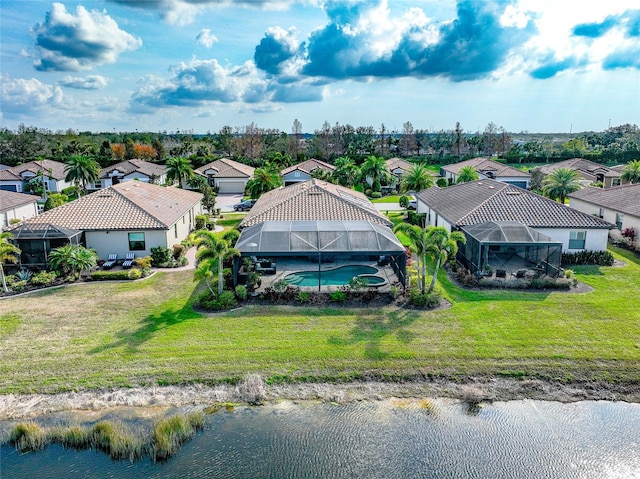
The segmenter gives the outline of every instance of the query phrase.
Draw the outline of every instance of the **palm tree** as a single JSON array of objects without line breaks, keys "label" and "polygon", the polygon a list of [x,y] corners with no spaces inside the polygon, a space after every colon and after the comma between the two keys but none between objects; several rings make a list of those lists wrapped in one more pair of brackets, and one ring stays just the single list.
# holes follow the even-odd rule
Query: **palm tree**
[{"label": "palm tree", "polygon": [[2,282],[3,291],[8,292],[4,270],[4,264],[8,262],[16,263],[18,259],[17,255],[18,255],[22,252],[19,248],[9,241],[12,237],[11,232],[2,232],[0,235],[0,274]]},{"label": "palm tree", "polygon": [[407,223],[399,223],[394,228],[394,232],[400,232],[407,236],[410,242],[409,250],[417,255],[417,262],[416,267],[418,275],[418,285],[420,290],[424,293],[426,288],[426,264],[427,240],[426,231],[418,226]]},{"label": "palm tree", "polygon": [[476,169],[472,166],[468,165],[463,167],[458,170],[458,174],[457,183],[462,183],[474,181],[480,178],[479,174]]},{"label": "palm tree", "polygon": [[333,171],[333,175],[339,184],[346,187],[352,187],[360,175],[359,169],[349,157],[340,157],[335,160],[335,170]]},{"label": "palm tree", "polygon": [[[195,234],[197,248],[196,257],[199,266],[196,272],[197,275],[206,279],[212,275],[208,274],[206,270],[212,271],[217,262],[218,272],[218,295],[222,294],[224,284],[223,265],[224,259],[230,256],[237,256],[241,254],[237,249],[231,248],[228,242],[221,238],[216,233],[206,230],[198,230]],[[211,289],[207,280],[208,287]]]},{"label": "palm tree", "polygon": [[640,183],[640,160],[632,160],[627,163],[622,169],[621,178],[622,181],[628,182],[633,184]]},{"label": "palm tree", "polygon": [[559,168],[548,175],[543,182],[543,191],[544,195],[552,199],[557,200],[559,199],[560,203],[564,204],[567,196],[571,193],[581,189],[579,173],[575,170],[570,168]]},{"label": "palm tree", "polygon": [[48,260],[49,265],[52,269],[60,271],[64,275],[68,275],[73,274],[75,278],[78,278],[82,270],[96,267],[98,259],[98,255],[92,249],[88,249],[80,245],[67,244],[54,249],[49,253]]},{"label": "palm tree", "polygon": [[361,176],[369,185],[373,192],[381,192],[381,182],[389,178],[390,174],[384,158],[373,155],[367,157],[361,168]]},{"label": "palm tree", "polygon": [[433,291],[439,270],[442,264],[445,264],[449,257],[454,257],[458,251],[458,242],[466,243],[466,238],[463,232],[457,231],[448,232],[445,227],[438,227],[430,226],[425,229],[427,242],[427,254],[434,258],[436,262],[431,282],[428,293]]},{"label": "palm tree", "polygon": [[279,172],[267,167],[262,167],[255,170],[252,178],[247,183],[247,187],[249,191],[251,198],[256,199],[260,197],[264,193],[278,187],[282,184],[282,179]]},{"label": "palm tree", "polygon": [[401,183],[403,192],[412,191],[421,191],[431,187],[434,183],[433,176],[429,170],[422,165],[414,165],[402,176]]},{"label": "palm tree", "polygon": [[174,182],[178,182],[179,187],[183,187],[185,181],[193,177],[194,174],[191,162],[188,158],[182,157],[175,157],[169,159],[166,164],[167,168],[167,181],[172,183]]},{"label": "palm tree", "polygon": [[100,166],[95,160],[85,156],[73,156],[68,158],[65,162],[64,172],[66,173],[65,181],[72,182],[78,186],[81,191],[86,191],[87,184],[96,182],[99,178]]}]

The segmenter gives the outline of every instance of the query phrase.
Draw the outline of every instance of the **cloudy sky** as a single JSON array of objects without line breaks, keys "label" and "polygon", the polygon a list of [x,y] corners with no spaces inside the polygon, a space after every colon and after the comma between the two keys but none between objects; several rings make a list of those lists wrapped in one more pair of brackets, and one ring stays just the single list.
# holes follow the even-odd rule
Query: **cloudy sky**
[{"label": "cloudy sky", "polygon": [[406,121],[423,130],[453,129],[457,120],[469,132],[481,131],[490,121],[511,131],[556,132],[599,130],[625,123],[640,124],[640,7],[637,0],[351,0],[83,0],[75,1],[3,0],[0,5],[1,125],[14,130],[19,123],[57,130],[71,128],[82,131],[174,131],[215,132],[225,125],[236,127],[251,124],[290,132],[295,118],[308,133],[328,122],[400,130]]}]

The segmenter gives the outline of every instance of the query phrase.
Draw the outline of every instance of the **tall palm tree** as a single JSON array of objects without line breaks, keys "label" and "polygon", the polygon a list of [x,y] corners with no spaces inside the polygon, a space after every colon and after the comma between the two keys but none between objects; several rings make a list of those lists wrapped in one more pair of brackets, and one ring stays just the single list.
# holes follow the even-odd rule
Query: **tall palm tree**
[{"label": "tall palm tree", "polygon": [[85,248],[81,245],[66,244],[51,251],[48,256],[48,261],[49,265],[52,269],[60,271],[65,275],[73,274],[77,279],[82,270],[94,268],[97,265],[98,257],[94,250]]},{"label": "tall palm tree", "polygon": [[463,167],[458,170],[458,177],[456,181],[458,183],[462,183],[474,181],[478,180],[480,178],[479,174],[473,166],[469,165]]},{"label": "tall palm tree", "polygon": [[559,199],[560,203],[564,204],[567,196],[571,193],[581,189],[579,173],[575,170],[570,168],[559,168],[548,175],[543,182],[543,191],[544,195],[552,199],[557,200]]},{"label": "tall palm tree", "polygon": [[458,251],[458,242],[462,243],[466,243],[466,238],[463,232],[457,231],[448,232],[445,227],[438,227],[430,226],[426,228],[427,252],[436,262],[431,282],[429,287],[428,294],[433,291],[439,270],[442,264],[445,264],[449,257],[454,257]]},{"label": "tall palm tree", "polygon": [[434,183],[433,176],[429,170],[422,165],[417,164],[411,167],[402,177],[401,182],[402,190],[403,192],[412,191],[421,191],[431,187]]},{"label": "tall palm tree", "polygon": [[[197,248],[196,259],[199,265],[197,272],[198,275],[202,275],[206,280],[206,268],[212,271],[216,264],[218,268],[218,295],[222,294],[224,285],[223,265],[224,259],[230,256],[237,256],[241,254],[237,249],[231,248],[228,242],[221,238],[214,232],[206,230],[198,230],[195,234]],[[203,262],[205,266],[201,266]]]},{"label": "tall palm tree", "polygon": [[427,240],[426,231],[418,226],[407,223],[399,223],[394,228],[394,232],[400,232],[407,236],[410,242],[409,250],[417,255],[417,262],[416,266],[418,275],[418,285],[420,290],[424,293],[426,288],[426,264]]},{"label": "tall palm tree", "polygon": [[65,162],[64,172],[66,173],[65,181],[72,182],[80,188],[81,192],[86,190],[87,184],[96,182],[99,176],[100,166],[95,160],[85,156],[70,156]]},{"label": "tall palm tree", "polygon": [[8,262],[15,263],[18,259],[18,255],[22,252],[19,248],[9,241],[12,237],[11,232],[2,232],[0,235],[0,274],[2,282],[3,291],[8,292],[4,270],[4,264]]},{"label": "tall palm tree", "polygon": [[182,157],[176,157],[168,159],[166,164],[167,168],[167,180],[170,182],[178,182],[179,187],[183,187],[186,181],[193,177],[194,174],[191,162],[188,158]]},{"label": "tall palm tree", "polygon": [[351,159],[345,156],[336,158],[334,165],[336,169],[333,171],[333,175],[339,184],[346,187],[352,187],[357,180],[360,174],[359,169]]},{"label": "tall palm tree", "polygon": [[390,174],[384,158],[373,155],[367,157],[361,167],[361,177],[370,187],[373,192],[381,192],[381,182],[389,178]]},{"label": "tall palm tree", "polygon": [[278,187],[282,184],[282,179],[279,173],[271,168],[265,167],[254,169],[253,177],[247,182],[247,187],[249,191],[251,198],[256,199],[260,197],[264,193]]},{"label": "tall palm tree", "polygon": [[621,178],[622,181],[628,182],[633,184],[640,183],[640,160],[632,160],[627,163],[622,169]]}]

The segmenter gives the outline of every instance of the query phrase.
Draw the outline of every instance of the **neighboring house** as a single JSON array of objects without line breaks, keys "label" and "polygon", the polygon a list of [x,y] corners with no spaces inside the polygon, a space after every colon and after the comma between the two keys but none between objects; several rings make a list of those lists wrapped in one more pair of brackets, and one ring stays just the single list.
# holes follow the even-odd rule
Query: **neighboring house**
[{"label": "neighboring house", "polygon": [[37,196],[22,193],[0,190],[0,231],[4,231],[13,219],[22,221],[38,215]]},{"label": "neighboring house", "polygon": [[602,183],[604,188],[608,188],[621,185],[621,173],[620,169],[607,167],[603,165],[581,158],[574,158],[559,162],[534,168],[543,174],[543,178],[560,168],[571,169],[575,170],[580,174],[582,186],[586,186],[597,182]]},{"label": "neighboring house", "polygon": [[603,219],[616,225],[617,229],[610,232],[612,236],[619,238],[621,231],[627,228],[633,228],[636,235],[635,246],[640,248],[640,184],[628,184],[605,189],[591,187],[586,187],[569,195],[570,206],[577,210]]},{"label": "neighboring house", "polygon": [[394,157],[386,160],[386,164],[389,171],[392,174],[399,180],[400,180],[402,176],[414,166],[414,164],[400,158]]},{"label": "neighboring house", "polygon": [[8,168],[0,171],[0,190],[19,192],[25,192],[27,182],[37,176],[40,171],[43,175],[43,181],[46,191],[58,193],[73,184],[64,180],[66,176],[64,163],[51,160],[39,160]]},{"label": "neighboring house", "polygon": [[317,169],[321,169],[332,173],[335,169],[335,166],[316,159],[310,159],[303,162],[286,168],[281,171],[284,186],[288,186],[293,184],[307,181],[311,179],[313,171]]},{"label": "neighboring house", "polygon": [[218,193],[225,194],[244,194],[247,182],[252,178],[255,168],[232,160],[227,158],[223,158],[207,164],[195,170],[196,174],[200,174],[208,179],[210,185],[215,188]]},{"label": "neighboring house", "polygon": [[325,220],[345,221],[358,220],[368,221],[389,227],[394,224],[378,210],[364,194],[345,187],[314,179],[305,182],[278,188],[267,192],[262,195],[239,225],[240,229],[267,221],[292,221]]},{"label": "neighboring house", "polygon": [[202,214],[201,202],[202,194],[173,187],[165,187],[136,181],[118,184],[90,194],[41,214],[10,229],[23,252],[22,259],[24,264],[44,265],[51,246],[41,237],[53,229],[66,233],[69,239],[78,236],[73,232],[81,232],[81,241],[86,247],[95,249],[101,259],[106,259],[109,254],[117,254],[119,259],[123,259],[127,253],[134,253],[138,258],[150,255],[152,247],[162,246],[170,248],[184,240],[194,228],[196,215]]},{"label": "neighboring house", "polygon": [[494,180],[487,179],[453,185],[444,188],[434,187],[419,192],[416,196],[418,204],[417,212],[426,214],[427,225],[442,226],[449,230],[457,230],[467,226],[491,222],[517,222],[562,243],[562,252],[597,251],[605,251],[607,247],[608,233],[615,225],[594,216],[556,202],[527,190]]},{"label": "neighboring house", "polygon": [[494,160],[486,158],[474,158],[464,161],[440,167],[440,176],[448,179],[450,184],[456,183],[459,170],[464,167],[471,166],[478,172],[480,179],[491,179],[505,183],[525,189],[529,189],[532,176],[528,173]]},{"label": "neighboring house", "polygon": [[110,166],[101,170],[99,174],[99,180],[93,185],[88,185],[88,189],[95,190],[106,188],[116,184],[134,180],[148,183],[159,184],[164,184],[166,181],[167,167],[165,166],[137,159],[126,160]]}]

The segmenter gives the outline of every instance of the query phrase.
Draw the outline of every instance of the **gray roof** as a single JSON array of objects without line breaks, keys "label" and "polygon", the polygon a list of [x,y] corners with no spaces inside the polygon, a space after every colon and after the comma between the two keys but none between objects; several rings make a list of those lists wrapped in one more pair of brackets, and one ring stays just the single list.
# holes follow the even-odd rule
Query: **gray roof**
[{"label": "gray roof", "polygon": [[104,179],[109,178],[111,173],[115,170],[119,170],[124,176],[137,172],[149,177],[155,176],[159,177],[166,174],[167,170],[167,166],[160,165],[142,160],[136,159],[126,160],[115,164],[101,170],[99,178]]},{"label": "gray roof", "polygon": [[310,174],[315,170],[319,168],[329,171],[333,171],[336,169],[335,166],[317,159],[310,159],[303,162],[286,168],[281,171],[281,175],[285,175],[293,171],[299,170],[308,174]]},{"label": "gray roof", "polygon": [[519,169],[509,166],[497,161],[487,158],[483,158],[479,157],[448,165],[442,166],[441,169],[457,175],[460,169],[464,167],[471,166],[477,171],[487,176],[487,174],[492,174],[495,178],[506,177],[516,177],[529,178],[530,174]]},{"label": "gray roof", "polygon": [[25,172],[29,172],[35,175],[40,171],[42,171],[44,175],[56,180],[63,180],[66,176],[64,169],[66,164],[59,162],[45,159],[45,160],[32,161],[0,171],[0,180],[23,180],[22,176]]},{"label": "gray roof", "polygon": [[0,190],[0,210],[5,211],[17,207],[36,202],[40,198],[34,195],[14,192],[10,191]]},{"label": "gray roof", "polygon": [[354,190],[315,179],[285,187],[281,187],[263,194],[240,224],[241,228],[258,224],[267,221],[299,221],[330,220],[349,221],[362,220],[391,227],[393,223],[385,217],[369,200],[365,195]]},{"label": "gray roof", "polygon": [[137,181],[128,181],[93,193],[45,212],[37,217],[25,220],[23,224],[51,223],[60,227],[86,231],[92,230],[168,229],[196,204],[201,201],[202,194],[173,187],[165,187]]},{"label": "gray roof", "polygon": [[560,168],[567,168],[587,173],[594,176],[597,173],[601,173],[606,177],[611,177],[615,178],[620,176],[620,171],[605,166],[583,158],[574,158],[555,163],[537,167],[541,172],[547,175],[555,171]]},{"label": "gray roof", "polygon": [[569,195],[570,199],[574,198],[583,201],[602,207],[612,209],[619,212],[635,216],[640,217],[640,184],[628,184],[607,189],[592,187],[586,187]]},{"label": "gray roof", "polygon": [[416,195],[417,199],[431,208],[453,225],[458,227],[494,221],[516,221],[534,228],[578,228],[611,229],[613,225],[594,216],[586,214],[527,190],[494,180],[486,179],[462,184],[452,185],[442,189],[436,186],[422,191]]}]

